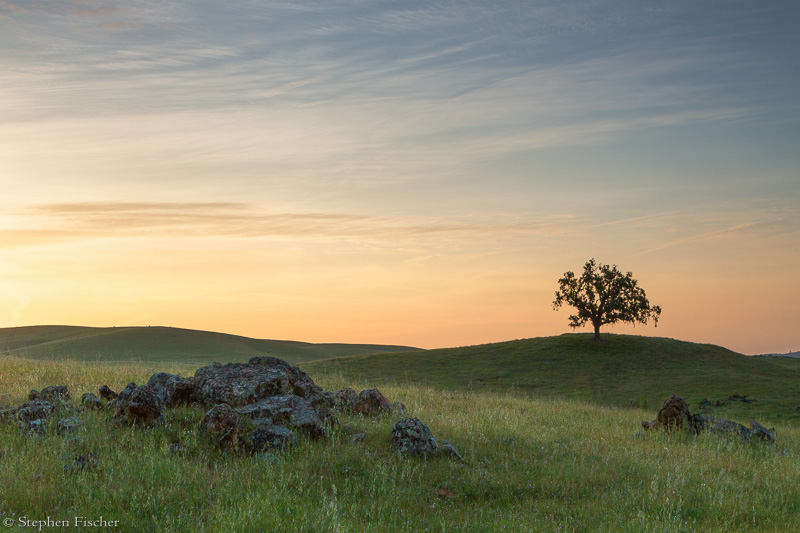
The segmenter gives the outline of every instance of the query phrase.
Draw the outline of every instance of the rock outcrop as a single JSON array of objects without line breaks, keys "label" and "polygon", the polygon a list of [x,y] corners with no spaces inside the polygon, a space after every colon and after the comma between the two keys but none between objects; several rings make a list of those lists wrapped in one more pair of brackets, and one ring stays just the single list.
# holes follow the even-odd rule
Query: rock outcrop
[{"label": "rock outcrop", "polygon": [[239,414],[255,419],[268,419],[274,424],[285,426],[295,429],[314,439],[319,439],[327,436],[327,430],[322,420],[309,402],[303,398],[293,394],[287,394],[263,399],[256,403],[241,407],[236,410]]},{"label": "rock outcrop", "polygon": [[107,405],[115,410],[114,419],[131,425],[138,424],[151,428],[162,421],[162,403],[154,388],[147,385],[138,386],[132,382],[125,387],[114,400]]},{"label": "rock outcrop", "polygon": [[684,399],[676,395],[672,395],[664,401],[658,412],[655,420],[651,422],[642,422],[642,426],[646,429],[663,429],[669,431],[680,429],[692,429],[693,425],[692,416]]},{"label": "rock outcrop", "polygon": [[70,398],[70,394],[67,386],[63,385],[57,385],[53,386],[49,386],[41,390],[39,394],[39,399],[51,402],[55,402],[59,400],[64,401],[68,401]]},{"label": "rock outcrop", "polygon": [[99,388],[100,397],[108,401],[112,401],[117,398],[117,393],[110,388],[106,385],[104,385]]},{"label": "rock outcrop", "polygon": [[91,410],[98,410],[102,408],[101,403],[98,397],[94,393],[90,392],[87,392],[82,395],[81,399],[81,403],[86,409]]},{"label": "rock outcrop", "polygon": [[238,449],[245,434],[246,426],[244,419],[228,404],[224,403],[219,403],[207,412],[200,425],[201,432],[210,440],[224,450],[229,450]]},{"label": "rock outcrop", "polygon": [[775,440],[774,430],[769,430],[752,419],[749,428],[733,421],[699,413],[691,414],[685,401],[680,397],[672,394],[663,404],[656,417],[652,422],[642,421],[641,425],[646,429],[663,429],[668,431],[683,429],[695,434],[705,431],[718,434],[736,435],[744,441],[760,440],[770,442]]},{"label": "rock outcrop", "polygon": [[364,390],[359,393],[354,402],[353,411],[358,414],[366,416],[375,416],[390,412],[392,408],[390,403],[378,389],[374,388],[372,389]]},{"label": "rock outcrop", "polygon": [[441,451],[441,447],[428,427],[417,418],[409,418],[397,422],[392,430],[390,440],[400,455],[405,455],[427,457],[438,455]]},{"label": "rock outcrop", "polygon": [[248,451],[252,453],[259,453],[285,449],[296,444],[296,437],[292,431],[283,426],[274,424],[270,421],[266,419],[260,419],[254,430],[247,434],[245,438],[245,446]]},{"label": "rock outcrop", "polygon": [[192,379],[186,378],[178,375],[160,372],[151,376],[147,384],[152,388],[164,407],[172,407],[183,404],[190,403],[194,392],[194,383]]}]

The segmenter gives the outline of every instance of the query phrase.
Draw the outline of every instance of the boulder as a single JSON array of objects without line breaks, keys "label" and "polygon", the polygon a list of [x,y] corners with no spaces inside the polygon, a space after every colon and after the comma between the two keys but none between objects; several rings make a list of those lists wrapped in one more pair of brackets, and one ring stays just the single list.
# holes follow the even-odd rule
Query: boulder
[{"label": "boulder", "polygon": [[200,430],[207,438],[211,440],[224,450],[234,450],[239,448],[242,439],[246,430],[246,426],[245,422],[239,414],[228,404],[222,403],[215,406],[207,412],[200,424]]},{"label": "boulder", "polygon": [[87,392],[82,395],[81,400],[82,405],[87,409],[92,410],[97,410],[101,409],[101,403],[99,399],[95,394],[90,392]]},{"label": "boulder", "polygon": [[750,437],[759,439],[768,442],[774,442],[775,440],[774,429],[768,429],[761,425],[757,422],[751,419],[749,429]]},{"label": "boulder", "polygon": [[200,368],[196,372],[193,379],[195,386],[193,400],[204,405],[213,405],[221,403],[226,403],[234,407],[238,407],[259,401],[264,398],[290,393],[293,389],[289,376],[283,369],[275,368],[259,364],[230,363],[225,365],[214,363],[213,365]]},{"label": "boulder", "polygon": [[106,385],[104,385],[99,388],[99,393],[101,398],[105,399],[107,401],[112,401],[117,398],[118,394]]},{"label": "boulder", "polygon": [[47,435],[47,427],[48,421],[45,419],[37,419],[35,420],[30,420],[20,424],[21,429],[29,436],[33,436],[44,437]]},{"label": "boulder", "polygon": [[692,420],[692,416],[684,399],[675,395],[671,395],[662,405],[657,415],[656,419],[652,422],[642,422],[642,426],[646,429],[664,429],[668,431],[685,428],[691,430],[693,427]]},{"label": "boulder", "polygon": [[194,384],[192,379],[182,377],[178,375],[161,372],[151,376],[147,385],[152,387],[158,397],[165,407],[172,407],[191,402],[192,396],[194,392]]},{"label": "boulder", "polygon": [[53,386],[49,386],[41,390],[39,394],[39,399],[51,402],[56,402],[57,400],[68,401],[70,398],[68,387],[64,385],[57,385]]},{"label": "boulder", "polygon": [[56,425],[56,429],[59,435],[64,435],[75,432],[82,424],[81,418],[75,417],[69,417],[58,420]]},{"label": "boulder", "polygon": [[15,419],[20,423],[25,424],[33,420],[46,419],[55,411],[55,407],[52,403],[39,399],[25,402],[13,411]]},{"label": "boulder", "polygon": [[346,388],[333,393],[334,399],[334,408],[335,408],[343,412],[352,412],[354,409],[358,395],[354,389]]},{"label": "boulder", "polygon": [[290,364],[283,360],[277,358],[265,356],[251,358],[247,363],[252,366],[258,366],[270,369],[279,370],[287,374],[292,391],[296,395],[305,398],[322,392],[322,388],[315,384],[311,378],[303,371],[299,368]]},{"label": "boulder", "polygon": [[441,452],[445,453],[454,458],[460,460],[458,461],[464,462],[464,459],[455,445],[448,441],[442,441],[440,445],[441,447]]},{"label": "boulder", "polygon": [[307,400],[293,394],[286,394],[267,398],[258,402],[241,407],[235,410],[241,415],[256,419],[268,419],[273,423],[295,429],[315,439],[327,437],[327,430],[323,421]]},{"label": "boulder", "polygon": [[163,405],[160,398],[152,387],[145,385],[138,386],[134,383],[130,383],[122,390],[114,401],[107,404],[115,409],[115,419],[128,424],[140,424],[150,428],[162,422],[162,409]]},{"label": "boulder", "polygon": [[268,419],[261,419],[256,421],[256,428],[246,435],[245,440],[245,446],[248,451],[252,453],[257,453],[266,452],[274,450],[282,450],[297,443],[294,433],[285,427],[274,424]]},{"label": "boulder", "polygon": [[376,416],[391,411],[391,405],[382,393],[376,388],[361,391],[357,397],[353,409],[355,413],[367,416]]},{"label": "boulder", "polygon": [[40,398],[40,391],[36,389],[31,389],[29,392],[28,398],[29,402]]},{"label": "boulder", "polygon": [[[658,413],[656,420],[650,422],[642,421],[642,425],[646,430],[651,428],[668,430],[683,428],[695,434],[705,431],[720,434],[734,435],[739,437],[744,441],[750,442],[753,438],[771,442],[775,441],[774,430],[769,430],[752,420],[748,428],[737,422],[699,413],[691,414],[685,401],[680,397],[672,395],[664,403]],[[740,400],[746,397],[738,395],[734,395]]]},{"label": "boulder", "polygon": [[390,440],[400,455],[406,455],[426,457],[437,455],[441,452],[441,448],[439,444],[428,427],[417,418],[409,418],[397,422],[392,430]]}]

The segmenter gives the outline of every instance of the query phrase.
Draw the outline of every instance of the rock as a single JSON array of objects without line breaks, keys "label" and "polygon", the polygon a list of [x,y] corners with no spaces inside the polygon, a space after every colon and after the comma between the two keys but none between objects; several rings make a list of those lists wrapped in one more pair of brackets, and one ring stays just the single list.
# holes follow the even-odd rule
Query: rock
[{"label": "rock", "polygon": [[439,454],[441,450],[440,446],[432,434],[429,428],[417,418],[407,418],[396,423],[392,431],[390,439],[399,454],[426,457]]},{"label": "rock", "polygon": [[[257,364],[231,363],[224,365],[218,363],[198,369],[195,374],[193,379],[195,386],[193,400],[206,406],[221,403],[226,403],[234,407],[238,407],[256,402],[262,399],[293,392],[293,385],[288,372],[280,365],[275,368],[269,366],[262,361]],[[253,358],[257,359],[275,359],[273,358]]]},{"label": "rock", "polygon": [[711,401],[710,401],[706,398],[704,398],[699,404],[699,408],[704,409],[712,406],[713,405]]},{"label": "rock", "polygon": [[162,403],[165,407],[172,407],[191,402],[194,391],[194,385],[193,380],[178,375],[161,372],[151,376],[147,385],[151,386]]},{"label": "rock", "polygon": [[116,399],[109,403],[115,410],[115,419],[128,424],[140,424],[150,428],[162,422],[162,409],[163,405],[160,398],[152,387],[145,385],[138,386],[134,383],[130,383],[119,394]]},{"label": "rock", "polygon": [[367,432],[360,432],[350,437],[351,442],[361,442],[365,440],[367,436]]},{"label": "rock", "polygon": [[458,449],[451,442],[447,441],[441,441],[441,452],[446,453],[452,457],[456,458],[462,462],[464,462],[464,460]]},{"label": "rock", "polygon": [[88,470],[92,470],[96,468],[98,464],[98,458],[96,454],[91,452],[86,454],[77,456],[71,463],[65,465],[64,470],[67,473],[77,473]]},{"label": "rock", "polygon": [[390,408],[391,412],[396,413],[401,413],[406,411],[406,407],[405,404],[399,401],[396,401],[391,404]]},{"label": "rock", "polygon": [[294,433],[285,427],[271,423],[268,419],[261,419],[256,428],[245,436],[245,443],[247,450],[253,453],[259,453],[274,450],[282,450],[297,443]]},{"label": "rock", "polygon": [[[645,429],[658,428],[669,430],[680,428],[684,428],[696,434],[706,430],[713,433],[735,435],[748,442],[754,437],[769,442],[774,442],[774,430],[769,430],[752,420],[748,428],[736,422],[699,413],[691,415],[685,402],[679,397],[672,395],[664,403],[655,420],[651,422],[642,421],[642,425]],[[740,400],[745,397],[739,396]]]},{"label": "rock", "polygon": [[382,393],[376,388],[361,391],[357,397],[353,409],[356,414],[360,414],[366,416],[376,416],[391,411],[391,405]]},{"label": "rock", "polygon": [[111,401],[117,398],[118,394],[107,386],[108,385],[104,385],[99,388],[100,397],[108,401]]},{"label": "rock", "polygon": [[57,385],[53,386],[49,386],[41,390],[39,394],[39,398],[52,403],[58,401],[56,400],[68,401],[70,398],[68,387],[64,385]]},{"label": "rock", "polygon": [[200,425],[200,431],[208,438],[217,444],[224,450],[231,450],[238,449],[246,429],[246,424],[239,414],[228,404],[221,403],[215,406],[207,412]]},{"label": "rock", "polygon": [[82,395],[81,400],[82,405],[87,409],[92,410],[98,410],[102,408],[101,403],[99,399],[95,394],[90,392],[87,392]]},{"label": "rock", "polygon": [[67,418],[63,418],[57,421],[56,426],[57,431],[59,435],[64,435],[75,432],[82,424],[81,418],[75,417],[69,417]]},{"label": "rock", "polygon": [[642,426],[646,429],[664,429],[669,431],[675,429],[692,429],[691,414],[686,403],[682,398],[672,394],[662,405],[657,415],[656,419],[652,422],[642,422]]},{"label": "rock", "polygon": [[750,437],[756,438],[768,442],[774,442],[775,440],[774,429],[768,429],[751,419],[749,429],[750,433]]},{"label": "rock", "polygon": [[52,403],[39,399],[26,402],[13,411],[15,419],[21,423],[25,424],[30,421],[40,419],[46,419],[55,411],[55,407]]},{"label": "rock", "polygon": [[28,436],[32,436],[45,437],[47,433],[47,425],[48,421],[45,419],[38,419],[34,420],[31,420],[21,424],[21,428],[26,432]]},{"label": "rock", "polygon": [[720,434],[731,434],[739,436],[746,440],[749,438],[749,430],[742,425],[733,421],[711,416],[697,414],[692,416],[693,427],[699,432],[704,430]]},{"label": "rock", "polygon": [[31,389],[29,392],[28,398],[29,402],[40,398],[40,391],[36,389]]},{"label": "rock", "polygon": [[10,408],[6,407],[7,408],[0,408],[0,423],[6,423],[10,422],[14,418],[15,410],[14,408]]},{"label": "rock", "polygon": [[247,416],[254,419],[269,419],[275,424],[286,426],[297,430],[315,439],[327,437],[327,430],[324,423],[317,413],[305,399],[293,394],[287,394],[264,399],[256,403],[241,407],[236,410],[240,415]]},{"label": "rock", "polygon": [[343,412],[352,412],[354,409],[358,395],[354,389],[346,388],[335,392],[334,395],[334,407]]}]

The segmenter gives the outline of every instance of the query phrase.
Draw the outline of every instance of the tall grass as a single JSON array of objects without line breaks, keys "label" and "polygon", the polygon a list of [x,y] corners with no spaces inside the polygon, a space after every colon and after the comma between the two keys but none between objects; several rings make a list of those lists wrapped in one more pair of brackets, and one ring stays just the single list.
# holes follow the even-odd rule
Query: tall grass
[{"label": "tall grass", "polygon": [[[464,463],[445,457],[427,460],[399,458],[387,442],[397,415],[372,418],[340,416],[341,423],[368,434],[364,442],[352,442],[348,433],[340,428],[325,442],[304,441],[286,453],[257,457],[220,453],[204,442],[195,431],[204,411],[193,407],[167,411],[165,425],[151,430],[117,426],[106,412],[82,413],[85,424],[76,436],[27,437],[13,425],[0,425],[0,518],[67,519],[78,516],[120,521],[121,531],[664,531],[795,531],[800,529],[800,431],[791,426],[777,426],[778,440],[774,445],[751,444],[712,435],[642,433],[638,420],[654,416],[652,411],[605,408],[576,401],[528,398],[489,392],[461,392],[387,383],[380,387],[387,397],[405,402],[408,414],[426,422],[438,438],[453,441],[465,457]],[[105,383],[119,386],[131,381],[144,382],[155,369],[136,366],[98,366],[2,359],[0,392],[11,404],[22,401],[30,388],[65,382],[77,394]],[[64,465],[80,453],[96,452],[100,460],[97,469],[75,474],[64,473]],[[327,388],[368,386],[334,374],[311,376]],[[168,447],[173,441],[185,444],[186,454],[173,454]]]}]

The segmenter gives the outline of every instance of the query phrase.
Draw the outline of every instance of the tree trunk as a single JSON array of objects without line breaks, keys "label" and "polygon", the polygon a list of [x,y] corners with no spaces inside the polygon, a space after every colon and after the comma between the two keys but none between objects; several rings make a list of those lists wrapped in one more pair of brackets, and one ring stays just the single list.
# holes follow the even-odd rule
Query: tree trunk
[{"label": "tree trunk", "polygon": [[594,324],[594,341],[600,341],[600,324]]}]

